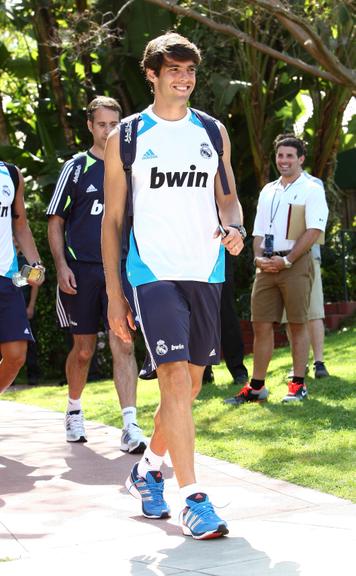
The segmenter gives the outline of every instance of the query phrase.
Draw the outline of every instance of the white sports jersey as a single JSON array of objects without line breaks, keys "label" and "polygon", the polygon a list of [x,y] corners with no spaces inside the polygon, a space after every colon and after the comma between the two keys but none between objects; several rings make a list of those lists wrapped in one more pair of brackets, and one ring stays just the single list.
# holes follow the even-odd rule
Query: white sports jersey
[{"label": "white sports jersey", "polygon": [[0,161],[0,276],[12,277],[12,276],[18,269],[16,251],[13,243],[12,228],[12,221],[11,208],[15,195],[15,190],[13,182],[8,169],[4,163]]},{"label": "white sports jersey", "polygon": [[130,239],[130,248],[127,263],[127,272],[131,285],[136,286],[158,280],[187,280],[216,283],[224,281],[224,249],[219,238],[212,238],[219,224],[215,202],[214,183],[218,167],[218,157],[206,131],[195,115],[189,109],[183,119],[176,121],[164,120],[155,115],[150,106],[140,115],[141,119],[138,126],[136,158],[132,168],[133,198],[133,228]]}]

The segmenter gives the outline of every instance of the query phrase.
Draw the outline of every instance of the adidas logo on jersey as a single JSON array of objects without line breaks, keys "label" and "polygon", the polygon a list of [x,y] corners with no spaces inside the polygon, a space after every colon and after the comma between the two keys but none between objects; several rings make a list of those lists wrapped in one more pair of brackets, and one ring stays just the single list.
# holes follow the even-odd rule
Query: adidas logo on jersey
[{"label": "adidas logo on jersey", "polygon": [[216,352],[214,348],[213,348],[209,355],[209,357],[211,357],[216,356]]},{"label": "adidas logo on jersey", "polygon": [[24,333],[24,334],[28,334],[29,336],[30,332],[28,328],[25,328]]},{"label": "adidas logo on jersey", "polygon": [[148,159],[154,159],[158,157],[152,150],[153,149],[148,149],[142,157],[143,160]]},{"label": "adidas logo on jersey", "polygon": [[97,188],[94,185],[90,184],[86,190],[86,193],[98,192]]}]

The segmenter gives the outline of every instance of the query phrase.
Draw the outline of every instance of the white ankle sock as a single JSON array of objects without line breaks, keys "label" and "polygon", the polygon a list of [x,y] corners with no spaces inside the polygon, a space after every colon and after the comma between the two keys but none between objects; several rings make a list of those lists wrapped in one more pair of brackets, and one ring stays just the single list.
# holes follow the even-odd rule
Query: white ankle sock
[{"label": "white ankle sock", "polygon": [[145,449],[145,451],[138,465],[137,471],[140,477],[146,478],[147,472],[152,471],[156,471],[160,470],[163,461],[163,457],[156,454],[151,450],[149,446]]},{"label": "white ankle sock", "polygon": [[124,428],[127,429],[129,425],[133,423],[135,424],[137,423],[136,418],[136,407],[132,407],[130,406],[123,409],[122,410],[122,415]]},{"label": "white ankle sock", "polygon": [[67,412],[70,412],[80,410],[82,409],[81,404],[81,399],[72,399],[69,397],[68,396]]},{"label": "white ankle sock", "polygon": [[186,505],[186,499],[193,494],[195,494],[201,492],[205,494],[205,492],[201,490],[200,485],[196,483],[192,484],[181,487],[179,491],[183,506],[185,507]]}]

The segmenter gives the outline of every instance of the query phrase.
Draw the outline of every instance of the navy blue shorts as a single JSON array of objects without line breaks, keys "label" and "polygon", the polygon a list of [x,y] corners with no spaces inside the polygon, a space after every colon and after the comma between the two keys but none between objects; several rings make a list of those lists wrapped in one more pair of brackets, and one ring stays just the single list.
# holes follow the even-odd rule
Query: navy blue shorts
[{"label": "navy blue shorts", "polygon": [[12,282],[11,278],[0,276],[0,343],[11,342],[26,340],[29,341],[34,341],[29,322],[27,317],[25,301],[21,288],[16,287]]},{"label": "navy blue shorts", "polygon": [[[102,264],[75,261],[67,263],[75,275],[77,286],[77,295],[70,295],[63,292],[57,286],[57,297],[56,308],[60,326],[63,328],[68,327],[72,334],[97,334],[103,323],[106,330],[109,329],[107,315],[108,301],[105,284],[105,278]],[[125,295],[132,290],[124,272],[122,275],[122,279]]]},{"label": "navy blue shorts", "polygon": [[186,361],[196,365],[219,364],[220,360],[220,300],[222,284],[213,284],[191,281],[157,281],[133,288],[134,301],[133,306],[139,321],[141,330],[143,334],[152,369],[161,364],[169,362]]}]

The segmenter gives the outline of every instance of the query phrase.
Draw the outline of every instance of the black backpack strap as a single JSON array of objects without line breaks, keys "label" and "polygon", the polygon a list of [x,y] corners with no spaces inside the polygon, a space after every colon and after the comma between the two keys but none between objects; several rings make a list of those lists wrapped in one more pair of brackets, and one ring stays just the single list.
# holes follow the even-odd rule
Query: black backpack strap
[{"label": "black backpack strap", "polygon": [[129,217],[132,218],[133,214],[133,201],[132,178],[132,165],[135,160],[136,154],[137,130],[140,117],[140,114],[134,114],[120,122],[120,153],[124,171],[125,171],[127,187],[127,208]]},{"label": "black backpack strap", "polygon": [[9,172],[9,174],[12,180],[14,185],[15,193],[17,192],[19,184],[19,176],[18,171],[15,165],[5,162],[2,163],[5,165]]},{"label": "black backpack strap", "polygon": [[223,157],[223,142],[220,130],[213,117],[210,116],[204,112],[196,110],[197,109],[189,108],[201,122],[206,131],[213,146],[218,155],[219,162],[218,167],[219,173],[224,195],[230,194],[230,190],[228,182],[225,168],[222,157]]}]

